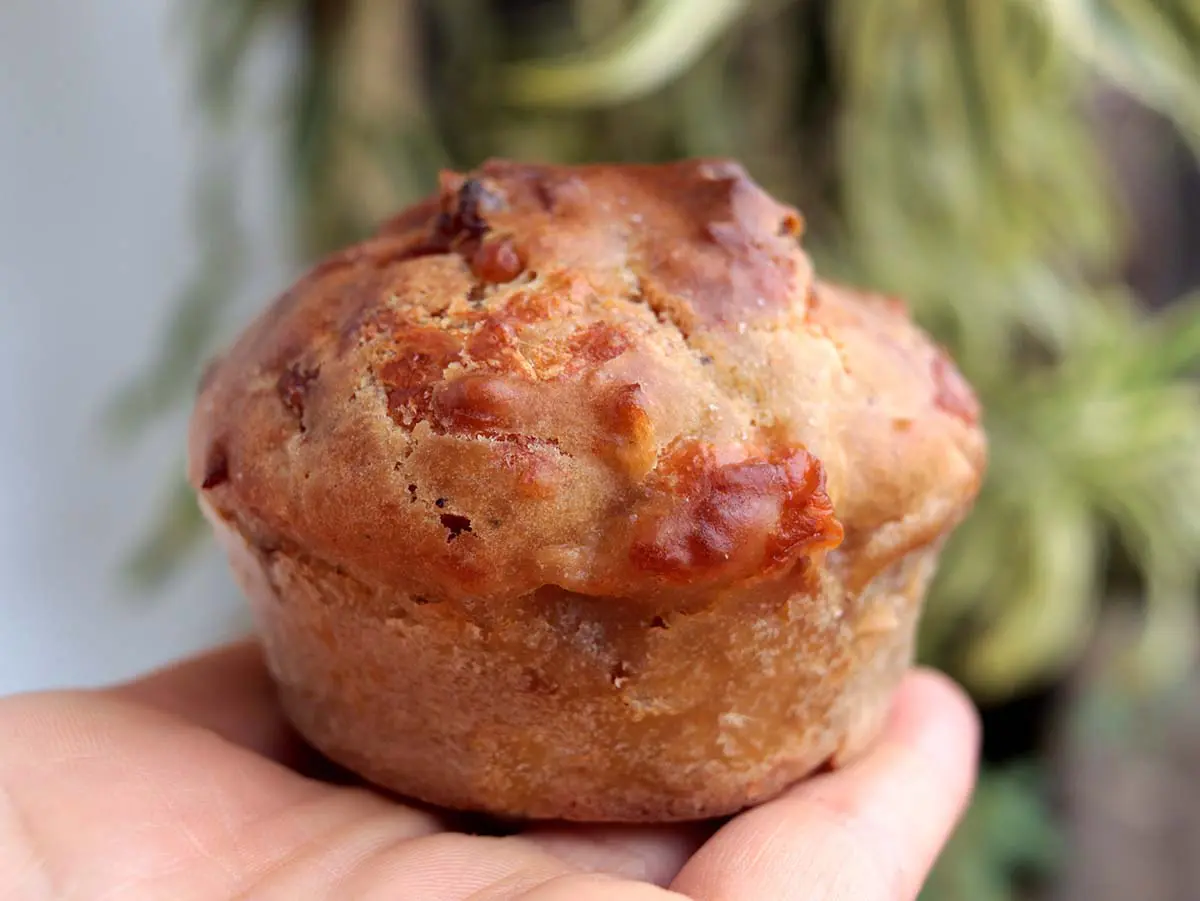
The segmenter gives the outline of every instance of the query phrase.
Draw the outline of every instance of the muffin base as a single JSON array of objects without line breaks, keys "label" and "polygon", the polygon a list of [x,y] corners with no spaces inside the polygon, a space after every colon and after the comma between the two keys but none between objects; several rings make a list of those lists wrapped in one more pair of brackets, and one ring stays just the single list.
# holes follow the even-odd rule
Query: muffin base
[{"label": "muffin base", "polygon": [[217,531],[251,604],[286,714],[302,735],[328,758],[390,791],[442,807],[519,818],[631,823],[695,820],[727,815],[770,798],[816,770],[850,761],[870,744],[883,726],[893,690],[910,663],[919,607],[937,558],[934,548],[919,549],[892,563],[861,591],[849,593],[839,581],[837,551],[819,569],[719,596],[692,612],[656,612],[631,599],[583,597],[549,586],[522,598],[474,607],[403,595],[362,581],[301,553],[255,548],[227,523],[214,518]]}]

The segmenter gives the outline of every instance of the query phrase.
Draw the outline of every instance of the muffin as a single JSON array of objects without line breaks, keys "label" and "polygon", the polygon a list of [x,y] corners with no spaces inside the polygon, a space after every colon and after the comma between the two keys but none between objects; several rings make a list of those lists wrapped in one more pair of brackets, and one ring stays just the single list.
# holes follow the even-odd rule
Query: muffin
[{"label": "muffin", "polygon": [[507,817],[636,822],[687,820],[727,814],[768,798],[816,769],[850,760],[878,734],[893,690],[910,663],[917,616],[943,540],[971,507],[986,461],[976,399],[948,357],[913,325],[900,301],[818,281],[800,244],[801,216],[770,198],[733,162],[704,160],[657,166],[560,167],[491,161],[469,175],[444,173],[438,194],[401,214],[368,240],[325,259],[269,308],[205,374],[190,427],[189,477],[250,601],[287,716],[320,752],[382,787],[437,805]]}]

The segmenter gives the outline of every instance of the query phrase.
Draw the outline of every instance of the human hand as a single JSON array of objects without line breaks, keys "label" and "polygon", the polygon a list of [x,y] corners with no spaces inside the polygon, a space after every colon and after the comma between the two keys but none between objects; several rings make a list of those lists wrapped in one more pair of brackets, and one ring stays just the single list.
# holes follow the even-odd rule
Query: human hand
[{"label": "human hand", "polygon": [[536,825],[504,837],[465,834],[454,817],[398,802],[361,787],[313,778],[313,761],[284,723],[257,646],[243,642],[113,689],[23,695],[0,700],[0,900],[9,901],[182,901],[364,899],[417,901],[771,901],[834,899],[897,901],[913,899],[967,798],[974,776],[977,722],[963,694],[940,676],[917,671],[899,689],[889,726],[870,754],[847,768],[812,779],[719,827],[579,827]]}]

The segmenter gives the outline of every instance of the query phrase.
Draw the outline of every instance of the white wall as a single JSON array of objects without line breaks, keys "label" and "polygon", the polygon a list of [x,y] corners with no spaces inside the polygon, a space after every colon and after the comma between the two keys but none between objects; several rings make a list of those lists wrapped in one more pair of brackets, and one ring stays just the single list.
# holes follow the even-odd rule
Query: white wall
[{"label": "white wall", "polygon": [[[102,682],[127,675],[223,638],[239,628],[240,602],[222,563],[211,553],[160,597],[138,597],[123,580],[119,567],[182,457],[183,412],[146,442],[124,450],[105,440],[96,422],[103,402],[148,358],[172,298],[193,261],[188,188],[196,157],[198,125],[189,105],[187,52],[175,8],[166,0],[4,0],[0,7],[0,694],[35,687]],[[256,177],[245,201],[253,232],[260,236],[254,295],[277,288],[283,276],[277,247],[270,146],[261,138],[247,146],[247,164]]]}]

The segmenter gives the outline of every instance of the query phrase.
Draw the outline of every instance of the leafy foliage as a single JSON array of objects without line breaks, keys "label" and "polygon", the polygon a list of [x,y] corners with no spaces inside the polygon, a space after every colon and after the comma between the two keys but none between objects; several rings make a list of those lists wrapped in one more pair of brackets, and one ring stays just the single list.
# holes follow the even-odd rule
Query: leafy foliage
[{"label": "leafy foliage", "polygon": [[119,390],[106,411],[105,420],[111,434],[121,440],[130,440],[138,436],[142,429],[188,399],[205,361],[205,355],[218,338],[221,320],[232,298],[245,262],[242,257],[242,242],[234,209],[233,185],[225,168],[213,166],[198,182],[196,228],[200,252],[196,271],[178,297],[165,332],[147,371]]},{"label": "leafy foliage", "polygon": [[985,770],[981,775],[973,803],[919,897],[923,901],[1011,901],[1014,884],[1038,882],[1049,874],[1062,854],[1061,837],[1054,829],[1046,804],[1042,773],[1033,763],[1016,763],[1003,768]]},{"label": "leafy foliage", "polygon": [[1200,54],[1196,53],[1200,36],[1200,3],[1192,0],[1023,0],[1027,5],[1047,18],[1057,37],[1102,74],[1133,95],[1172,118],[1194,147],[1200,147]]},{"label": "leafy foliage", "polygon": [[1144,579],[1148,616],[1141,658],[1144,676],[1167,678],[1193,659],[1200,478],[1194,451],[1200,444],[1200,398],[1187,376],[1200,358],[1194,310],[1184,306],[1172,313],[1172,352],[1157,366],[1164,324],[1142,320],[1111,269],[1119,256],[1118,228],[1081,103],[1087,63],[1070,52],[1076,44],[1052,29],[1060,21],[1022,3],[970,4],[947,0],[838,4],[847,94],[843,164],[848,234],[842,245],[859,277],[915,300],[920,317],[946,341],[984,398],[993,457],[991,477],[974,518],[954,540],[925,623],[925,653],[956,671],[980,694],[999,695],[1060,670],[1082,650],[1104,594],[1105,562],[1115,542],[1136,561]]},{"label": "leafy foliage", "polygon": [[207,530],[207,526],[189,483],[181,476],[171,484],[171,489],[162,500],[145,537],[131,555],[126,564],[127,573],[134,583],[148,589],[162,587],[185,561]]}]

